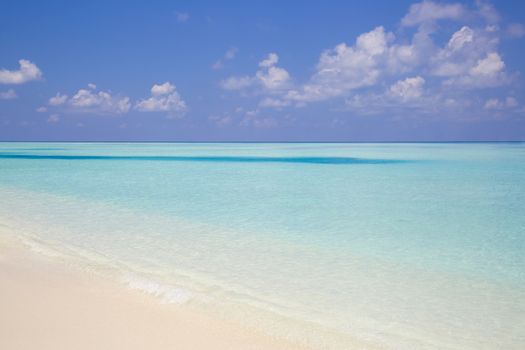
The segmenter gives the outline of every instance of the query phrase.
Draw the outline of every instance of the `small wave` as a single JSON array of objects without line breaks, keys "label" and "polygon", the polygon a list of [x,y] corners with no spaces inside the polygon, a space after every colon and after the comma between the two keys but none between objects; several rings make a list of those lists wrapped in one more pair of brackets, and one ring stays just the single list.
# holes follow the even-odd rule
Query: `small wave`
[{"label": "small wave", "polygon": [[135,276],[129,276],[123,279],[128,286],[128,287],[135,290],[139,290],[147,294],[160,298],[163,303],[174,304],[184,304],[191,300],[193,296],[191,292],[185,289],[160,283],[155,281]]}]

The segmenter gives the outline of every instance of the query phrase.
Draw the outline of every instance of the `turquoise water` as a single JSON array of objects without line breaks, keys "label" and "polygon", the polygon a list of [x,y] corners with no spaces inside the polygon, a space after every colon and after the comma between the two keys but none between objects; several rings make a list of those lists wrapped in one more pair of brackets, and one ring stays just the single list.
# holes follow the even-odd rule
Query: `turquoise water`
[{"label": "turquoise water", "polygon": [[236,144],[0,143],[0,223],[13,229],[38,248],[81,258],[86,265],[109,273],[130,286],[158,296],[161,301],[178,303],[183,307],[206,308],[226,318],[235,318],[249,326],[317,348],[346,349],[353,345],[393,349],[524,349],[525,343],[525,143],[385,144]]}]

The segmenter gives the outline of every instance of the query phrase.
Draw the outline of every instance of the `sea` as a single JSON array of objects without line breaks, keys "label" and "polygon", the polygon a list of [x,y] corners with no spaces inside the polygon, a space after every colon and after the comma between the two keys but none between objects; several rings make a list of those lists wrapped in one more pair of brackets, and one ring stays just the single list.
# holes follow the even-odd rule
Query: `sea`
[{"label": "sea", "polygon": [[76,263],[87,270],[106,275],[129,288],[155,296],[159,303],[177,304],[181,308],[204,310],[220,317],[314,349],[525,349],[525,143],[19,143],[0,142],[0,226],[38,252]]}]

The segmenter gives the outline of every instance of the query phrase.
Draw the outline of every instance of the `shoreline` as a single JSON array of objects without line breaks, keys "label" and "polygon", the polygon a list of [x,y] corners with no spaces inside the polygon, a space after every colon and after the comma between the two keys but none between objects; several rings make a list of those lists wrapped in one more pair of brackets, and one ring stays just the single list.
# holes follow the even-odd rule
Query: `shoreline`
[{"label": "shoreline", "polygon": [[[386,346],[373,341],[367,341],[329,328],[322,324],[277,310],[270,304],[260,305],[260,300],[232,299],[231,295],[223,295],[196,280],[192,281],[183,273],[178,275],[182,280],[165,280],[160,276],[144,271],[125,260],[108,259],[104,253],[90,251],[76,246],[76,242],[70,241],[65,243],[39,237],[41,233],[53,237],[53,232],[76,232],[77,226],[62,228],[57,220],[45,220],[47,214],[59,213],[66,208],[74,208],[74,203],[57,201],[55,195],[35,193],[29,191],[16,189],[18,195],[22,192],[21,203],[16,200],[10,202],[11,209],[5,209],[0,218],[0,285],[3,285],[2,272],[2,251],[7,247],[16,252],[7,259],[17,264],[33,260],[31,274],[36,276],[40,274],[39,268],[51,264],[54,268],[44,273],[52,275],[61,272],[67,272],[77,280],[89,281],[87,285],[105,283],[104,288],[148,300],[164,310],[168,308],[193,318],[192,314],[203,315],[217,323],[225,323],[236,329],[232,333],[242,333],[246,335],[253,335],[275,342],[270,346],[256,346],[260,341],[250,341],[255,347],[225,345],[221,346],[189,347],[199,349],[237,348],[244,349],[382,349]],[[114,216],[122,221],[141,222],[142,214],[126,209],[115,208]],[[98,209],[95,204],[80,203],[83,209],[92,216]],[[43,216],[33,212],[31,208],[46,208]],[[31,199],[42,195],[42,201],[33,203]],[[88,221],[80,222],[80,227],[87,227]],[[61,280],[62,284],[71,284],[70,280]],[[25,213],[25,217],[19,217],[18,212]],[[31,282],[27,282],[28,288],[33,288]],[[163,222],[146,218],[150,222]],[[180,266],[172,263],[173,269]],[[10,216],[13,206],[17,207]],[[213,269],[213,273],[222,273]],[[133,244],[132,240],[126,243]]]},{"label": "shoreline", "polygon": [[227,321],[174,304],[163,304],[157,298],[126,287],[118,283],[30,250],[24,244],[3,238],[0,242],[0,316],[0,348],[13,349],[163,349],[171,348],[190,349],[306,349],[299,346],[250,329],[245,329],[242,325]]}]

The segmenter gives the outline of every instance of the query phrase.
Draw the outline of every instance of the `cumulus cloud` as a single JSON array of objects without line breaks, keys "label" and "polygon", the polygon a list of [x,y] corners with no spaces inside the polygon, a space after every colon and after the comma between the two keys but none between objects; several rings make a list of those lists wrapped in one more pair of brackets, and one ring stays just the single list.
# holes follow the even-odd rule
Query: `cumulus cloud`
[{"label": "cumulus cloud", "polygon": [[68,100],[68,104],[75,109],[82,112],[90,112],[104,114],[120,114],[128,112],[130,108],[130,101],[128,97],[120,97],[111,95],[111,93],[103,91],[96,92],[91,90],[81,89]]},{"label": "cumulus cloud", "polygon": [[480,0],[471,5],[437,2],[426,0],[410,6],[406,14],[401,20],[401,30],[394,34],[380,25],[357,36],[353,42],[343,42],[321,52],[312,74],[301,82],[297,78],[293,79],[284,67],[280,67],[278,53],[272,53],[259,62],[255,75],[233,76],[222,81],[221,86],[227,90],[237,90],[244,96],[259,96],[258,107],[282,109],[335,100],[343,101],[343,106],[334,108],[340,110],[350,109],[360,114],[382,114],[405,116],[410,114],[444,116],[457,116],[471,114],[475,111],[485,115],[492,109],[510,108],[517,103],[514,98],[481,102],[475,90],[504,89],[516,81],[519,73],[509,72],[500,48],[502,37],[521,37],[523,29],[519,24],[505,26],[500,15],[492,5]]},{"label": "cumulus cloud", "polygon": [[73,96],[69,97],[67,95],[58,93],[48,100],[48,106],[56,108],[62,108],[70,112],[101,114],[123,114],[128,112],[130,108],[130,101],[129,97],[113,95],[113,94],[107,91],[96,91],[96,87],[94,84],[90,84],[87,89],[79,89]]},{"label": "cumulus cloud", "polygon": [[416,99],[423,95],[423,88],[425,81],[421,76],[415,76],[417,77],[405,78],[407,79],[397,81],[396,83],[390,86],[389,91],[390,95],[405,101]]},{"label": "cumulus cloud", "polygon": [[478,59],[474,65],[469,69],[467,73],[456,78],[452,78],[444,81],[444,85],[453,85],[478,88],[493,87],[508,84],[512,79],[505,72],[505,64],[500,55],[496,52],[489,52],[485,57]]},{"label": "cumulus cloud", "polygon": [[0,99],[8,100],[9,99],[15,99],[18,97],[15,91],[16,90],[10,89],[6,91],[0,91]]},{"label": "cumulus cloud", "polygon": [[171,117],[176,117],[184,115],[188,108],[185,101],[182,99],[175,86],[169,82],[166,82],[162,84],[154,84],[151,90],[151,97],[138,101],[135,106],[135,109],[142,112],[166,112]]},{"label": "cumulus cloud", "polygon": [[[510,36],[510,31],[514,31],[515,38],[521,35],[522,26],[506,27],[501,23],[501,17],[493,6],[483,1],[476,1],[473,7],[457,3],[442,3],[426,0],[410,6],[407,13],[401,20],[402,29],[395,34],[380,26],[357,36],[352,43],[343,42],[321,52],[312,74],[301,82],[296,79],[292,80],[287,70],[278,66],[279,60],[277,53],[272,53],[259,62],[259,68],[255,75],[233,76],[220,82],[224,89],[241,91],[244,96],[260,96],[258,107],[282,109],[337,99],[344,101],[344,107],[367,113],[381,112],[407,109],[427,114],[452,115],[451,111],[470,113],[475,109],[482,112],[485,106],[473,92],[475,90],[509,86],[517,79],[519,73],[509,72],[499,47],[503,37]],[[256,91],[258,94],[246,94],[245,91]],[[446,26],[441,25],[441,21],[449,21]]]},{"label": "cumulus cloud", "polygon": [[367,33],[361,34],[357,39],[355,45],[349,46],[344,43],[338,45],[333,49],[327,50],[322,53],[316,68],[316,72],[311,79],[311,81],[299,89],[292,89],[283,97],[288,100],[303,102],[307,102],[318,101],[333,97],[341,96],[355,89],[372,85],[376,83],[381,73],[379,65],[381,58],[387,50],[388,41],[391,40],[391,35],[387,34],[383,27],[378,27]]},{"label": "cumulus cloud", "polygon": [[436,105],[440,104],[445,105],[443,97],[438,95],[430,94],[425,90],[426,80],[420,76],[415,76],[397,80],[383,90],[354,94],[345,100],[345,104],[346,108],[363,115],[372,115],[388,111],[391,117],[400,116],[407,117],[407,112],[411,113],[428,114],[436,111]]},{"label": "cumulus cloud", "polygon": [[51,106],[56,106],[64,104],[67,101],[68,97],[67,95],[63,95],[59,93],[58,93],[53,97],[52,97],[48,100],[48,104]]},{"label": "cumulus cloud", "polygon": [[261,67],[267,67],[265,68],[271,67],[278,63],[278,61],[279,59],[277,54],[275,53],[270,53],[267,57],[267,58],[260,62],[259,65]]},{"label": "cumulus cloud", "polygon": [[151,94],[154,96],[168,95],[176,90],[175,86],[168,82],[166,82],[162,84],[154,84],[152,88],[151,89]]},{"label": "cumulus cloud", "polygon": [[289,73],[285,69],[273,66],[271,66],[265,71],[261,70],[256,73],[256,77],[258,78],[260,82],[266,89],[271,90],[279,89],[286,86],[290,79]]},{"label": "cumulus cloud", "polygon": [[498,53],[492,52],[487,55],[487,57],[482,59],[478,60],[476,66],[472,67],[469,74],[476,76],[491,76],[496,74],[502,71],[505,67],[505,65]]},{"label": "cumulus cloud", "polygon": [[460,30],[454,33],[447,44],[447,48],[451,51],[457,51],[464,47],[467,44],[473,42],[474,36],[474,32],[471,28],[467,26],[463,26]]},{"label": "cumulus cloud", "polygon": [[268,92],[282,90],[288,87],[291,79],[289,73],[284,69],[276,66],[279,60],[277,53],[270,53],[266,58],[259,62],[260,69],[256,71],[255,76],[233,76],[226,79],[221,82],[222,89],[231,90],[243,90],[250,87],[260,88]]},{"label": "cumulus cloud", "polygon": [[22,84],[30,81],[37,80],[41,79],[42,73],[38,67],[33,63],[22,58],[19,62],[19,70],[10,70],[4,69],[0,70],[0,84]]},{"label": "cumulus cloud", "polygon": [[431,57],[431,73],[436,76],[447,77],[460,75],[466,73],[473,64],[478,55],[474,49],[479,46],[474,45],[475,36],[475,32],[468,26],[463,26],[460,30],[456,31],[451,37],[445,47],[437,51],[435,55]]}]

